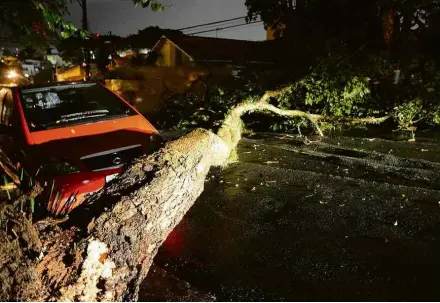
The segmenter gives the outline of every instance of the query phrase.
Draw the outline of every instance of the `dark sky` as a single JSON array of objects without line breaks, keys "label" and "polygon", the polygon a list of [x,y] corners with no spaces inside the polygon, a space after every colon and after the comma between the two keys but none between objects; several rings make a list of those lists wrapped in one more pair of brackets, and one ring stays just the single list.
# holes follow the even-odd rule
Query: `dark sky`
[{"label": "dark sky", "polygon": [[[88,0],[89,20],[89,27],[92,32],[106,33],[110,31],[114,34],[125,36],[132,33],[136,33],[138,29],[142,29],[148,26],[158,26],[164,28],[171,28],[175,29],[237,17],[245,16],[247,11],[243,0],[165,0],[161,2],[170,5],[165,12],[153,12],[147,8],[135,7],[130,0]],[[262,24],[258,23],[235,28],[218,31],[218,37],[225,38],[252,40],[265,40],[265,32]],[[70,7],[71,15],[66,18],[80,26],[81,12],[79,5],[74,2]],[[203,35],[216,37],[216,32],[203,34]],[[239,21],[232,24],[244,23],[244,21]]]}]

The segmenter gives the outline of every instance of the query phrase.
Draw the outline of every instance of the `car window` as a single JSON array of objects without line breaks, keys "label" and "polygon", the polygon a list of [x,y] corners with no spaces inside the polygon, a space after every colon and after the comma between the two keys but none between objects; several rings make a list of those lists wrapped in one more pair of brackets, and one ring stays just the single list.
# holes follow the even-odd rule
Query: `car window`
[{"label": "car window", "polygon": [[4,88],[0,91],[1,104],[0,123],[9,126],[11,123],[11,118],[13,111],[13,102],[12,93],[10,89]]},{"label": "car window", "polygon": [[27,89],[21,89],[21,100],[26,120],[30,131],[36,131],[88,123],[134,115],[137,114],[128,105],[107,89],[98,84],[92,83],[83,83]]}]

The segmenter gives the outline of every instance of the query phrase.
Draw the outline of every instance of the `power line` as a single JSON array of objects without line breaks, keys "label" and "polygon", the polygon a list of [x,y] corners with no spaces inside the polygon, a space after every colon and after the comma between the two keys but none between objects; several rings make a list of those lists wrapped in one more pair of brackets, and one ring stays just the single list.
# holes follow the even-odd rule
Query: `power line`
[{"label": "power line", "polygon": [[[218,21],[200,24],[177,29],[178,31],[182,31],[199,28],[203,27],[207,27],[215,25],[227,23],[244,19],[249,16],[240,16],[242,17],[237,17],[229,19],[226,19]],[[244,24],[237,25],[225,26],[224,27],[207,30],[195,33],[190,33],[189,35],[208,32],[216,31],[225,29],[237,27],[255,23],[262,22],[261,20],[257,21],[254,21]],[[115,1],[133,1],[131,0],[112,0]],[[106,0],[109,1],[113,1],[111,0]],[[80,1],[82,0],[78,0],[76,1]]]},{"label": "power line", "polygon": [[240,20],[241,19],[246,18],[246,16],[242,16],[244,17],[238,17],[230,19],[221,20],[219,21],[202,24],[191,26],[183,28],[177,29],[181,31],[185,30],[190,29],[207,26],[212,25],[229,22],[232,21]]},{"label": "power line", "polygon": [[244,26],[258,23],[262,23],[263,21],[259,20],[261,21],[255,21],[244,24],[240,24],[236,25],[228,26],[223,27],[214,29],[201,31],[192,33],[188,33],[188,35],[194,35],[199,34],[206,33],[210,32],[223,30],[233,28]]},{"label": "power line", "polygon": [[[255,22],[253,23],[243,24],[243,26],[253,27],[254,26],[259,25],[260,22]],[[231,29],[231,28],[227,29],[222,29],[222,31],[227,31],[231,30]],[[233,29],[232,27],[232,31]]]}]

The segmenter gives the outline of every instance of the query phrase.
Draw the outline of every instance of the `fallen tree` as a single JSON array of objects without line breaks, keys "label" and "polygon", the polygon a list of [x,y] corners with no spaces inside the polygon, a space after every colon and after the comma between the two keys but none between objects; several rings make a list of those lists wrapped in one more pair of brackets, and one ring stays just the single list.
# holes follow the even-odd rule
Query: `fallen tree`
[{"label": "fallen tree", "polygon": [[[146,276],[159,248],[168,235],[181,220],[203,190],[205,179],[212,166],[225,166],[240,140],[242,133],[242,114],[256,112],[270,112],[292,118],[297,117],[306,118],[311,122],[319,136],[324,135],[319,127],[319,121],[334,120],[357,123],[381,123],[388,117],[361,119],[333,118],[292,110],[282,110],[267,103],[269,98],[276,98],[283,90],[267,93],[257,102],[243,102],[232,109],[226,117],[217,134],[203,129],[198,129],[168,144],[156,153],[134,162],[125,172],[72,213],[69,220],[58,225],[52,220],[33,223],[25,214],[8,209],[0,224],[0,237],[5,240],[0,249],[0,300],[38,301],[137,301],[140,284]],[[28,195],[32,196],[39,192],[35,186]]]}]

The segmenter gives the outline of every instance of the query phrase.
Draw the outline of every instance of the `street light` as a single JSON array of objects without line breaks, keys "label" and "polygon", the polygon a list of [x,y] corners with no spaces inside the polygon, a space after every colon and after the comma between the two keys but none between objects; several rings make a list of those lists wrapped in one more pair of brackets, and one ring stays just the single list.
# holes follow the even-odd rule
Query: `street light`
[{"label": "street light", "polygon": [[6,74],[6,78],[11,79],[15,79],[19,77],[18,73],[14,70],[9,70]]}]

